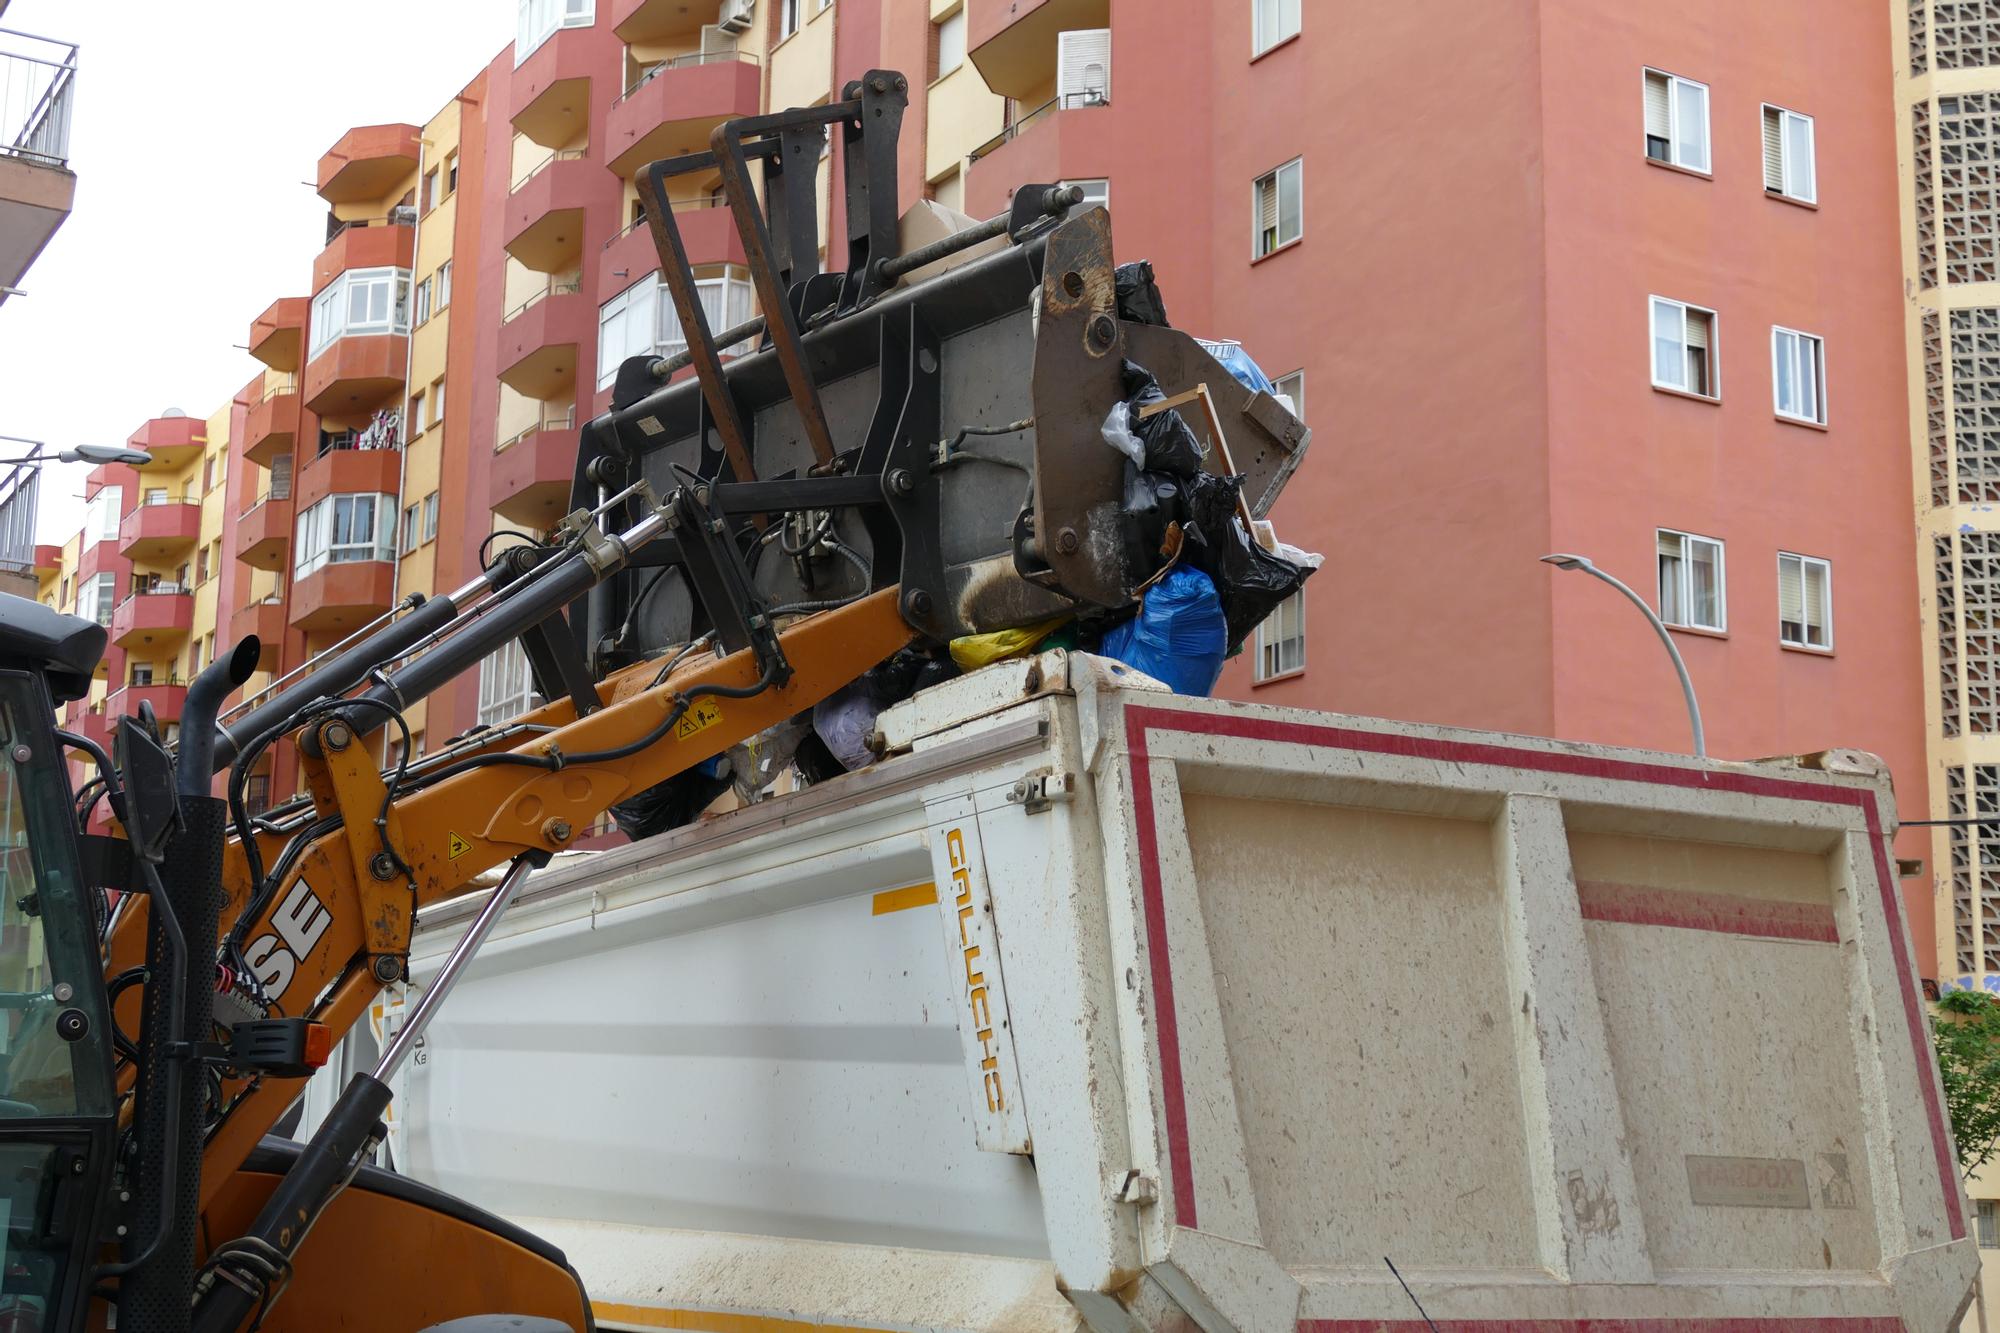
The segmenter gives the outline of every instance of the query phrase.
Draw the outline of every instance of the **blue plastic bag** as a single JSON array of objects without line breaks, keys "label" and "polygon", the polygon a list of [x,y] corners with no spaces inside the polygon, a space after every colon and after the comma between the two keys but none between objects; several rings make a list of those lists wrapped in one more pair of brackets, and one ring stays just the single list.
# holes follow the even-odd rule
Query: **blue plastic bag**
[{"label": "blue plastic bag", "polygon": [[1208,575],[1190,566],[1177,566],[1143,595],[1139,613],[1104,634],[1100,652],[1166,684],[1177,693],[1206,698],[1211,692],[1222,668],[1227,645],[1227,626],[1217,589]]},{"label": "blue plastic bag", "polygon": [[1243,348],[1241,344],[1231,340],[1213,340],[1197,339],[1201,346],[1237,380],[1251,390],[1269,393],[1274,391],[1273,383]]}]

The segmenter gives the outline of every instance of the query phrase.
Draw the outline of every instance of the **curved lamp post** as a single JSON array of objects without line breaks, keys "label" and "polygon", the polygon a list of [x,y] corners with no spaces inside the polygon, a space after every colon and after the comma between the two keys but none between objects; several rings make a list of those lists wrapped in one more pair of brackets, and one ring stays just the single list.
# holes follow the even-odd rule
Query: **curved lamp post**
[{"label": "curved lamp post", "polygon": [[1588,557],[1569,553],[1554,553],[1539,558],[1561,570],[1584,572],[1616,588],[1642,612],[1664,645],[1680,682],[1691,726],[1694,755],[1706,758],[1705,735],[1695,691],[1683,660],[1664,623],[1651,607],[1628,585],[1597,567]]}]

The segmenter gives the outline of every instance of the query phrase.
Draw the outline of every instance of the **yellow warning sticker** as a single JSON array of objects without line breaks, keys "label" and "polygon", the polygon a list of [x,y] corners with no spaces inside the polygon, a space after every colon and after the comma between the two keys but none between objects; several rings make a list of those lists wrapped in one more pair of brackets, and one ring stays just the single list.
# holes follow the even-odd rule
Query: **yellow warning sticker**
[{"label": "yellow warning sticker", "polygon": [[680,740],[686,740],[722,720],[722,713],[718,702],[704,698],[695,701],[676,725],[676,737]]},{"label": "yellow warning sticker", "polygon": [[471,843],[458,833],[448,831],[448,859],[457,859],[472,850]]}]

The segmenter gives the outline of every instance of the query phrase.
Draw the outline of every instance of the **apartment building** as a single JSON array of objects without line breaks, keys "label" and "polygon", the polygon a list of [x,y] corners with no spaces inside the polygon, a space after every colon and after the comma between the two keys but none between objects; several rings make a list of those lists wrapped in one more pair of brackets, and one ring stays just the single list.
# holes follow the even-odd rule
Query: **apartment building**
[{"label": "apartment building", "polygon": [[[231,404],[229,485],[242,506],[223,547],[234,576],[218,624],[271,631],[279,673],[414,596],[463,586],[498,532],[544,528],[567,504],[578,423],[605,409],[620,360],[683,347],[633,184],[645,162],[701,148],[721,119],[825,101],[871,67],[911,74],[899,159],[899,208],[926,196],[984,218],[1025,181],[1070,180],[1111,209],[1119,257],[1154,260],[1174,323],[1203,337],[1240,339],[1319,435],[1275,518],[1286,538],[1328,560],[1224,674],[1223,692],[1262,701],[1679,749],[1689,744],[1680,690],[1650,626],[1609,587],[1539,562],[1550,551],[1579,552],[1634,587],[1667,621],[1701,695],[1711,752],[1733,758],[1858,745],[1890,760],[1906,811],[1931,808],[1908,471],[1898,440],[1910,429],[1899,319],[1898,129],[1882,13],[1794,0],[1649,11],[1571,0],[1473,8],[1448,0],[1328,9],[1293,0],[519,0],[519,35],[424,123],[355,127],[317,165],[329,226],[294,292],[276,292],[246,340],[262,371]],[[740,244],[709,180],[682,178],[673,201],[712,323],[727,326],[752,309]],[[527,663],[509,650],[411,712],[414,744],[432,746],[528,701]],[[1935,974],[1930,895],[1910,902],[1927,976]],[[822,160],[821,235],[837,214]],[[1932,857],[1920,830],[1898,842],[1904,857]],[[296,788],[280,755],[267,790]]]}]

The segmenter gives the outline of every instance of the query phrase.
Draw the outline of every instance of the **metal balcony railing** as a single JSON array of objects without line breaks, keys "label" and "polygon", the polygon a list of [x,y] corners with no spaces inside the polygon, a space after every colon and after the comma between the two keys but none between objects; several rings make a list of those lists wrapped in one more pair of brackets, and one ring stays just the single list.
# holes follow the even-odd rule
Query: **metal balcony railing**
[{"label": "metal balcony railing", "polygon": [[347,230],[377,227],[415,227],[417,219],[417,211],[414,206],[398,206],[385,216],[344,219],[329,211],[324,244],[329,245]]},{"label": "metal balcony railing", "polygon": [[552,296],[575,295],[582,291],[582,278],[579,272],[553,276],[543,287],[517,306],[507,312],[503,318],[503,324],[515,318],[543,300]]},{"label": "metal balcony railing", "polygon": [[1107,93],[1093,89],[1059,96],[1019,116],[1000,133],[972,150],[968,157],[968,161],[977,161],[989,155],[1059,111],[1067,109],[1108,106],[1110,101]]},{"label": "metal balcony railing", "polygon": [[572,405],[564,414],[544,416],[496,445],[495,453],[506,450],[529,436],[542,431],[569,429],[575,426],[575,409]]},{"label": "metal balcony railing", "polygon": [[258,401],[267,401],[282,394],[295,394],[300,390],[296,375],[279,375],[273,374],[266,377],[267,381]]},{"label": "metal balcony railing", "polygon": [[0,155],[21,158],[47,166],[60,167],[67,165],[77,62],[77,46],[8,29],[0,29]]},{"label": "metal balcony railing", "polygon": [[[718,191],[712,195],[701,199],[672,201],[672,210],[676,215],[726,206],[726,201]],[[608,250],[618,242],[635,231],[646,227],[648,220],[643,213],[604,242],[603,249]]]},{"label": "metal balcony railing", "polygon": [[719,63],[740,62],[755,65],[760,63],[756,55],[747,51],[730,49],[724,50],[692,52],[643,66],[633,75],[617,101],[622,102],[646,84],[661,74],[672,70]]},{"label": "metal balcony railing", "polygon": [[587,155],[587,149],[561,149],[553,151],[538,161],[510,183],[510,191],[519,189],[554,163],[561,161],[584,160]]}]

